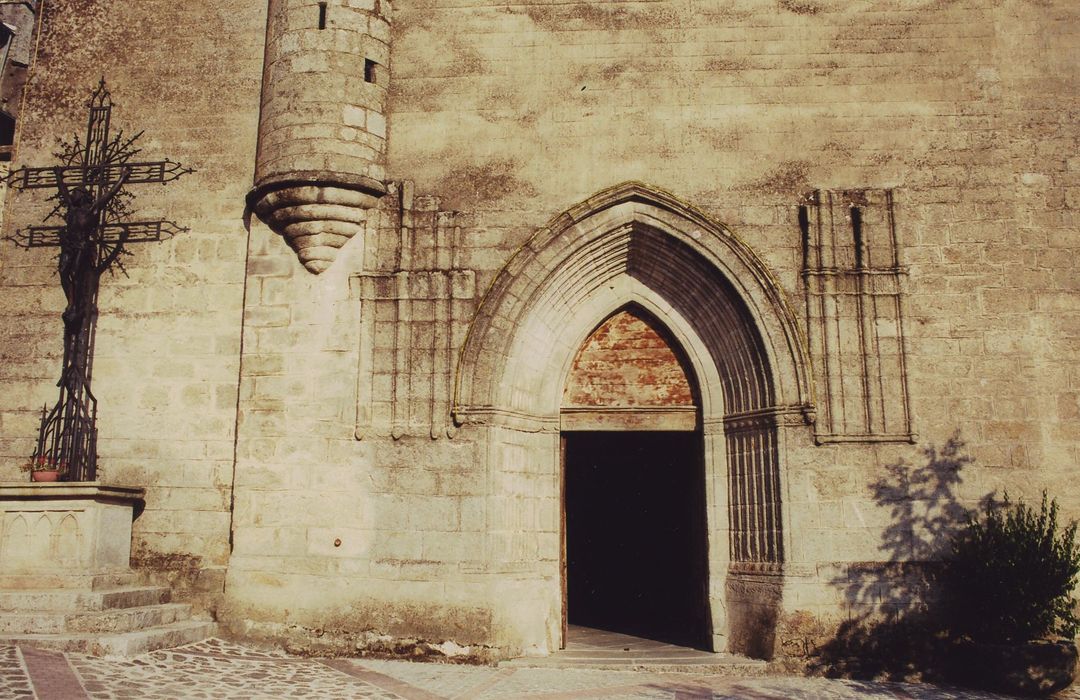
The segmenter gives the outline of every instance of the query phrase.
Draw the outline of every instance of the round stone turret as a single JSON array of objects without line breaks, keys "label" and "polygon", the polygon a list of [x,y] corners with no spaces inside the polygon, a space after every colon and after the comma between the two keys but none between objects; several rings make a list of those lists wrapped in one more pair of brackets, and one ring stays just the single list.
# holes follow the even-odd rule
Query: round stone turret
[{"label": "round stone turret", "polygon": [[248,205],[263,222],[286,239],[308,271],[319,273],[329,267],[341,246],[364,229],[368,211],[386,191],[383,168],[386,133],[385,108],[390,44],[390,6],[387,0],[269,0],[269,6],[254,187],[248,196]]}]

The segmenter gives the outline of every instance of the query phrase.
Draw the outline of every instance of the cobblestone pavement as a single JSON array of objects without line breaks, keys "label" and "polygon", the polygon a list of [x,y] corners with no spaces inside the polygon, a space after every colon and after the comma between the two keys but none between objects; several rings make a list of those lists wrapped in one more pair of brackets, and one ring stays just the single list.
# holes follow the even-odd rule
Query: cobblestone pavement
[{"label": "cobblestone pavement", "polygon": [[[213,639],[130,659],[102,659],[74,653],[47,652],[26,647],[0,647],[0,697],[57,700],[132,698],[205,698],[209,699],[292,698],[418,700],[506,700],[513,699],[552,700],[596,698],[634,698],[664,700],[717,700],[733,698],[756,700],[846,700],[860,698],[919,700],[991,700],[1002,696],[917,684],[877,683],[814,678],[770,677],[743,679],[696,674],[676,674],[578,669],[461,666],[366,659],[305,659]],[[1063,697],[1080,700],[1080,692],[1071,689]]]}]

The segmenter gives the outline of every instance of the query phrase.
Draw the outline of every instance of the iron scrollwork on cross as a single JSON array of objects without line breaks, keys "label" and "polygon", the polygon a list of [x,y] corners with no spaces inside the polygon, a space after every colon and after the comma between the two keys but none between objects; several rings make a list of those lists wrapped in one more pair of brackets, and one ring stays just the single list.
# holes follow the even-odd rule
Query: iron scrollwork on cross
[{"label": "iron scrollwork on cross", "polygon": [[16,231],[12,238],[22,248],[58,247],[58,273],[67,302],[63,315],[64,351],[58,402],[50,409],[44,406],[32,463],[58,468],[64,481],[91,481],[96,479],[97,404],[91,386],[99,281],[106,270],[123,269],[121,260],[127,244],[165,240],[187,229],[165,220],[126,221],[132,196],[125,188],[133,184],[166,183],[194,171],[172,160],[135,161],[140,149],[134,147],[142,132],[126,138],[122,130],[110,134],[112,100],[103,78],[91,97],[85,137],[62,143],[56,155],[61,164],[53,166],[20,168],[9,175],[9,184],[20,189],[56,189],[51,199],[57,203],[47,218],[62,217],[63,225],[32,226]]}]

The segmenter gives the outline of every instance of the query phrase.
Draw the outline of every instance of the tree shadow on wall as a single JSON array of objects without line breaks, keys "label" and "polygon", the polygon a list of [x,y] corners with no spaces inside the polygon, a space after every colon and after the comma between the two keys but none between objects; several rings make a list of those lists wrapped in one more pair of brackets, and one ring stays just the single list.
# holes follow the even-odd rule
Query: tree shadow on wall
[{"label": "tree shadow on wall", "polygon": [[[890,524],[884,529],[880,549],[886,554],[884,562],[853,563],[831,582],[842,589],[851,617],[841,624],[834,637],[817,649],[811,660],[811,670],[835,677],[899,680],[939,680],[944,677],[946,653],[946,632],[936,593],[944,558],[953,534],[966,523],[971,511],[959,502],[957,494],[963,468],[974,460],[964,452],[964,443],[956,432],[940,449],[930,445],[922,450],[923,463],[911,464],[904,460],[886,467],[886,475],[869,486],[876,505],[890,509]],[[992,494],[983,497],[981,506],[992,499]]]}]

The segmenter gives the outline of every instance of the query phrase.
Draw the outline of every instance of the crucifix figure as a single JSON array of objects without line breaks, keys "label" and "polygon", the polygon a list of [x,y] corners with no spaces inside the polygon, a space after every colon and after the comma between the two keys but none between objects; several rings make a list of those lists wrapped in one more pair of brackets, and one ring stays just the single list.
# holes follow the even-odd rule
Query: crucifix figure
[{"label": "crucifix figure", "polygon": [[96,478],[96,401],[90,389],[100,275],[115,267],[124,270],[120,260],[127,244],[162,240],[186,229],[164,220],[135,222],[123,221],[129,213],[127,204],[132,196],[123,189],[130,184],[165,183],[193,171],[172,160],[133,161],[139,150],[133,145],[142,132],[126,139],[122,132],[110,135],[111,97],[103,79],[91,97],[85,138],[62,144],[56,155],[63,163],[58,166],[22,168],[8,176],[12,186],[23,189],[55,189],[56,206],[48,217],[61,216],[65,224],[57,226],[31,226],[14,233],[15,244],[25,248],[59,247],[58,273],[67,304],[62,316],[64,332],[64,352],[59,399],[52,409],[44,407],[32,463],[58,469],[65,481],[91,481]]},{"label": "crucifix figure", "polygon": [[56,172],[56,181],[60,203],[66,210],[64,228],[60,232],[59,276],[68,304],[62,316],[66,332],[70,333],[81,326],[82,315],[86,308],[85,299],[93,295],[95,278],[112,265],[123,247],[117,246],[102,260],[97,259],[93,236],[99,225],[101,213],[107,204],[119,191],[130,172],[126,167],[118,179],[102,194],[96,198],[88,189],[80,185],[71,191],[64,182],[62,172]]}]

